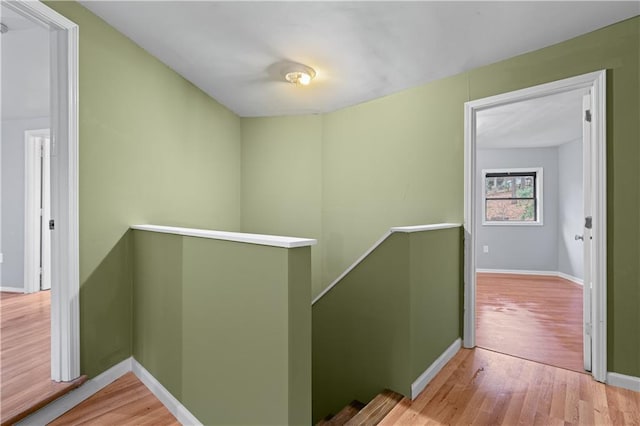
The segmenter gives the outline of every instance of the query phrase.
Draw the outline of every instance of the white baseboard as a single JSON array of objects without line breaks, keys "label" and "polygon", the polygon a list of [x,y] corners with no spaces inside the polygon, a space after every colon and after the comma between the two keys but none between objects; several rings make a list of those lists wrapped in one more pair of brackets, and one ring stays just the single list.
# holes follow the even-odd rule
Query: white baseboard
[{"label": "white baseboard", "polygon": [[583,279],[578,278],[574,276],[561,272],[557,272],[557,276],[565,279],[579,285],[584,285],[584,283]]},{"label": "white baseboard", "polygon": [[202,423],[192,414],[150,373],[139,363],[134,358],[132,364],[134,374],[138,377],[138,378],[163,404],[177,419],[182,425],[202,426]]},{"label": "white baseboard", "polygon": [[47,405],[16,424],[18,426],[37,426],[49,423],[90,397],[128,372],[133,372],[138,378],[165,406],[177,419],[183,425],[201,426],[202,424],[156,379],[141,365],[133,357],[129,357],[94,378],[87,381],[81,386]]},{"label": "white baseboard", "polygon": [[460,349],[462,344],[461,338],[458,338],[411,384],[411,399],[414,400],[424,389],[427,385],[457,353]]},{"label": "white baseboard", "polygon": [[24,293],[24,288],[20,287],[1,286],[0,288],[0,292],[5,292],[20,293]]},{"label": "white baseboard", "polygon": [[608,372],[607,374],[606,383],[612,386],[628,389],[633,391],[640,392],[640,377],[625,375],[617,373]]},{"label": "white baseboard", "polygon": [[580,285],[583,285],[583,280],[565,273],[557,271],[545,271],[523,270],[492,269],[476,269],[477,274],[478,273],[509,274],[523,275],[546,276],[560,277],[573,282]]},{"label": "white baseboard", "polygon": [[59,398],[15,424],[20,426],[31,425],[35,426],[47,424],[51,422],[74,407],[90,397],[128,372],[132,371],[132,358],[127,358],[94,378],[86,381],[84,384],[65,395]]}]

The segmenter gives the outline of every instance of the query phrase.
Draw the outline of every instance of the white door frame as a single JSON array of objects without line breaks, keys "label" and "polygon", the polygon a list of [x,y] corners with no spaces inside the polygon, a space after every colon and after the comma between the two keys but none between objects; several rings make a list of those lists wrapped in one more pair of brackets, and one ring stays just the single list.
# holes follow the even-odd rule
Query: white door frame
[{"label": "white door frame", "polygon": [[595,379],[602,382],[606,381],[607,367],[607,312],[606,308],[607,300],[607,270],[606,247],[607,241],[606,212],[606,69],[595,72],[469,102],[465,103],[464,216],[465,248],[464,333],[464,346],[468,348],[475,347],[476,283],[476,250],[475,246],[477,201],[475,191],[477,180],[476,149],[476,112],[494,107],[579,89],[590,89],[592,97],[592,117],[593,131],[592,135],[591,166],[594,177],[594,182],[591,188],[593,225],[593,246],[591,275],[593,280],[592,301],[592,374]]},{"label": "white door frame", "polygon": [[44,142],[50,139],[50,129],[39,129],[25,131],[25,204],[24,249],[24,293],[33,293],[50,287],[50,234],[47,223],[50,218],[50,173],[48,149],[49,144]]},{"label": "white door frame", "polygon": [[51,215],[55,223],[55,229],[51,234],[51,374],[53,381],[70,381],[80,376],[79,291],[78,151],[78,48],[79,30],[77,25],[39,1],[16,0],[2,4],[50,31],[51,51]]}]

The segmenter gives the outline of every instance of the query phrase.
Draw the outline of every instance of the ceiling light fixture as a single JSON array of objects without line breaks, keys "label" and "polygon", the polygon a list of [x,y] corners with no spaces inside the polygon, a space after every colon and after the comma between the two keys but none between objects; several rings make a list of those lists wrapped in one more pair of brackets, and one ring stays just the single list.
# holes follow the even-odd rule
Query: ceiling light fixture
[{"label": "ceiling light fixture", "polygon": [[316,75],[316,73],[314,69],[308,66],[301,64],[291,64],[285,72],[284,76],[285,80],[297,86],[307,86]]}]

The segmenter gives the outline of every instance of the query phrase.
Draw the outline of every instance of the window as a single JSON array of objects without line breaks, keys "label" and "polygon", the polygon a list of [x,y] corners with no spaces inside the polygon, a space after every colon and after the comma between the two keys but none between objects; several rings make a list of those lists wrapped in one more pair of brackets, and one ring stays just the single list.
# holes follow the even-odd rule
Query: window
[{"label": "window", "polygon": [[483,225],[542,225],[542,168],[533,168],[531,169],[513,169],[483,170]]}]

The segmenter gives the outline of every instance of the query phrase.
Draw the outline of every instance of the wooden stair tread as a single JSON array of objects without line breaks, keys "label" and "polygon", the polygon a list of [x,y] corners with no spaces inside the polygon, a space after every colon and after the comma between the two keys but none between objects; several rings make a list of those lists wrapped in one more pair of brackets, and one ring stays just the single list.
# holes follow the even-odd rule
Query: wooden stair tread
[{"label": "wooden stair tread", "polygon": [[372,400],[358,413],[345,424],[347,426],[373,426],[378,424],[403,398],[403,396],[391,390],[385,390],[372,399]]},{"label": "wooden stair tread", "polygon": [[365,406],[365,404],[359,401],[355,400],[349,404],[344,407],[340,412],[333,416],[328,416],[324,419],[317,423],[316,426],[343,426],[351,419],[361,411]]}]

